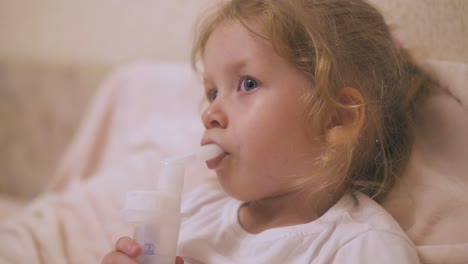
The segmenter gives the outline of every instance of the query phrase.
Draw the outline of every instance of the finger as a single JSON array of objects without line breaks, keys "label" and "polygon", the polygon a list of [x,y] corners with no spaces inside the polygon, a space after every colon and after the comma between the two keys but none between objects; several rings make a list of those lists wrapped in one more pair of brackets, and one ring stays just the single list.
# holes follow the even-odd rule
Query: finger
[{"label": "finger", "polygon": [[121,252],[114,251],[105,255],[101,263],[104,264],[138,264],[138,262],[127,255]]},{"label": "finger", "polygon": [[116,243],[116,250],[125,254],[131,257],[135,257],[140,254],[141,250],[141,248],[138,243],[134,240],[128,237],[120,237]]},{"label": "finger", "polygon": [[182,257],[178,256],[176,258],[175,264],[184,264],[184,261]]}]

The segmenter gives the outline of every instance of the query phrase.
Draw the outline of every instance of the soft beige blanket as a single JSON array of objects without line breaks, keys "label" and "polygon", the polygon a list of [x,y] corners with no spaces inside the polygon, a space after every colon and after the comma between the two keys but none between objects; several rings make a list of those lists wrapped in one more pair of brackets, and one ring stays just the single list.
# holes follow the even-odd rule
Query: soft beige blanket
[{"label": "soft beige blanket", "polygon": [[[118,235],[130,235],[124,226],[119,213],[125,192],[130,189],[146,189],[153,188],[161,159],[176,154],[184,153],[198,146],[202,128],[199,118],[201,95],[199,83],[187,64],[157,64],[142,62],[120,68],[100,89],[87,116],[64,158],[58,171],[56,179],[47,192],[25,207],[2,219],[0,225],[0,263],[98,263],[105,252],[110,251]],[[430,98],[422,109],[419,121],[418,140],[405,176],[386,201],[384,205],[400,223],[418,247],[423,263],[468,263],[468,165],[468,110],[468,92],[466,88],[468,69],[467,65],[437,61],[427,66],[453,95],[442,93]],[[188,169],[186,175],[186,189],[192,188],[200,181],[212,175],[200,164]]]}]

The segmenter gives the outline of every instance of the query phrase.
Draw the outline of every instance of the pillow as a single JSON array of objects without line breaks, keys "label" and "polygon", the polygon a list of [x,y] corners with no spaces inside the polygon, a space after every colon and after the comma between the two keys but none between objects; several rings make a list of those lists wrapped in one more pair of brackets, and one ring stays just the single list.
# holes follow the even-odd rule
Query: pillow
[{"label": "pillow", "polygon": [[417,113],[416,136],[415,142],[408,165],[402,178],[382,204],[395,218],[417,246],[423,263],[468,263],[468,142],[467,138],[468,132],[468,65],[460,63],[439,61],[431,61],[424,65],[426,70],[440,83],[442,89],[429,97],[423,104]]}]

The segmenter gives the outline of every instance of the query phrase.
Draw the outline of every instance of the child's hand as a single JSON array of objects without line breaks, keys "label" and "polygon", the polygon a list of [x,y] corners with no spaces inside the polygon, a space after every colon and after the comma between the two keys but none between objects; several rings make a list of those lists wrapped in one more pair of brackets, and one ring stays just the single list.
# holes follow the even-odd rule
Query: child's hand
[{"label": "child's hand", "polygon": [[[131,264],[138,264],[135,258],[137,256],[141,253],[141,248],[139,244],[134,240],[128,237],[120,237],[116,243],[115,247],[115,251],[112,251],[105,255],[102,261],[102,264],[119,264],[117,263],[124,264],[126,263]],[[175,264],[184,264],[184,260],[180,257],[176,257]]]},{"label": "child's hand", "polygon": [[136,264],[138,263],[134,258],[141,253],[141,248],[137,242],[132,239],[128,237],[122,237],[117,240],[115,246],[115,250],[110,252],[104,256],[103,261],[102,259],[102,264],[111,264],[115,263],[115,264],[119,263],[123,264],[125,263],[132,264]]}]

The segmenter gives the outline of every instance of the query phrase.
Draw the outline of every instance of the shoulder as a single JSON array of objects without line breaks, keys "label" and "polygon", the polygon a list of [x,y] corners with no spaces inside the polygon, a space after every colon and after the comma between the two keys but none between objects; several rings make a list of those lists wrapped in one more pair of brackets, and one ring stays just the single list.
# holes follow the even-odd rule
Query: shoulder
[{"label": "shoulder", "polygon": [[344,205],[342,204],[343,214],[340,220],[336,231],[342,234],[335,257],[334,263],[374,263],[377,259],[379,263],[406,263],[419,263],[417,252],[413,243],[407,236],[400,226],[387,211],[374,201],[368,197],[360,193],[356,193],[353,198],[346,198]]},{"label": "shoulder", "polygon": [[346,217],[343,218],[342,221],[346,219],[354,222],[363,226],[365,230],[371,230],[376,232],[380,232],[397,235],[411,243],[410,239],[408,238],[406,234],[401,227],[393,217],[379,204],[367,196],[361,193],[357,192],[352,196],[355,203],[350,208],[349,212]]},{"label": "shoulder", "polygon": [[185,217],[189,217],[193,215],[204,208],[209,207],[216,207],[221,202],[229,198],[217,181],[213,180],[210,180],[205,183],[201,185],[189,192],[185,194],[182,198],[181,212]]},{"label": "shoulder", "polygon": [[336,252],[333,263],[390,263],[400,263],[404,264],[409,263],[419,263],[419,258],[416,249],[412,243],[400,235],[392,232],[388,232],[380,230],[371,229],[360,234],[343,244]]}]

